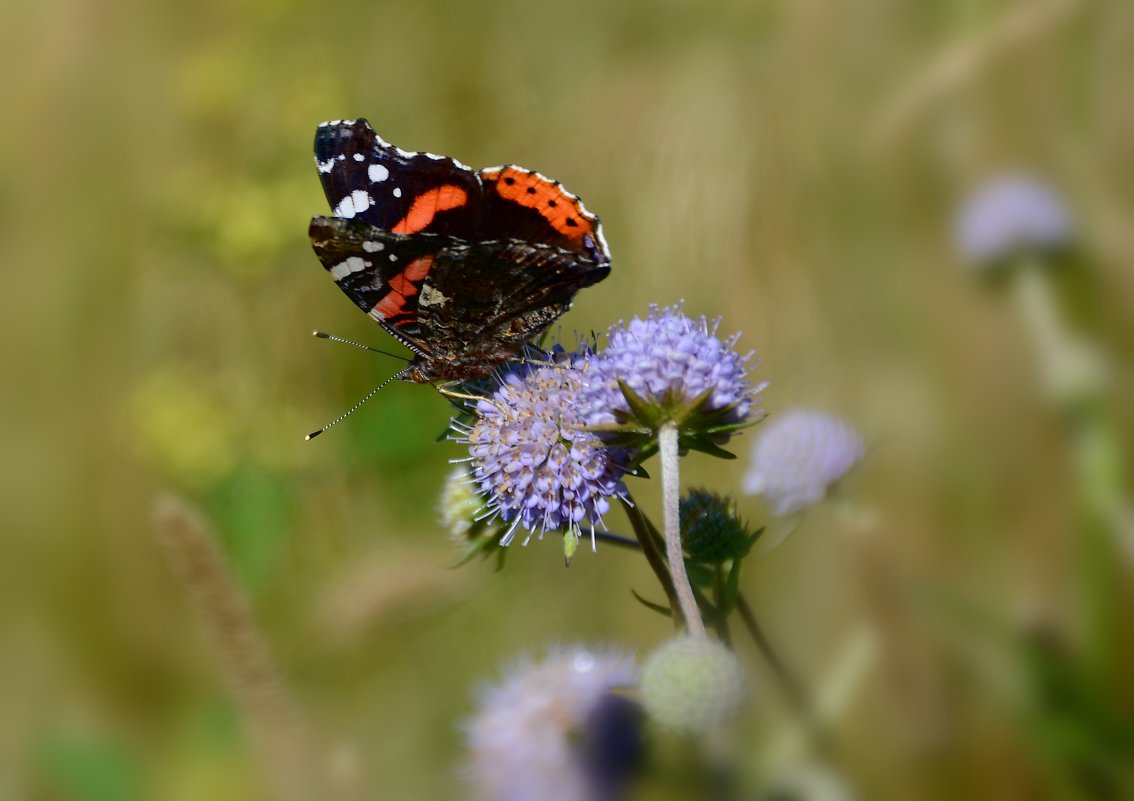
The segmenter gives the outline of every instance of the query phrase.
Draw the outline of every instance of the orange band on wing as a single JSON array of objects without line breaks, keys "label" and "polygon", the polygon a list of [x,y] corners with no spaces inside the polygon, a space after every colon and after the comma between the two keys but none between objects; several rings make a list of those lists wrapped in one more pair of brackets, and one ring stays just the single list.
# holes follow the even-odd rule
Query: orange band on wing
[{"label": "orange band on wing", "polygon": [[430,225],[438,213],[463,206],[468,202],[467,192],[461,187],[454,185],[444,185],[427,191],[415,198],[408,213],[390,230],[394,233],[405,234],[418,233]]},{"label": "orange band on wing", "polygon": [[496,179],[496,191],[503,198],[522,206],[536,210],[560,233],[575,240],[586,234],[594,234],[594,223],[584,215],[579,200],[567,194],[559,185],[533,173],[512,167],[500,169]]},{"label": "orange band on wing", "polygon": [[388,282],[390,290],[374,307],[371,313],[385,319],[390,319],[406,312],[407,301],[419,292],[419,282],[425,278],[433,263],[434,255],[428,254],[414,260]]}]

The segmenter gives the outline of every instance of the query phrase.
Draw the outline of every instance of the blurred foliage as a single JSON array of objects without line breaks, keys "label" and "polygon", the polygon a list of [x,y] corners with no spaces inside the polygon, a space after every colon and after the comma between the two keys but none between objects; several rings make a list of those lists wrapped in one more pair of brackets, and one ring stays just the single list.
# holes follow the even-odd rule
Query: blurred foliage
[{"label": "blurred foliage", "polygon": [[[866,625],[879,641],[877,660],[835,723],[836,767],[864,798],[1107,798],[1126,776],[1102,791],[1067,778],[1097,754],[1106,767],[1134,708],[1131,553],[1085,529],[1113,529],[1082,496],[1066,422],[1040,395],[1027,341],[1005,304],[959,268],[946,234],[963,190],[994,169],[1027,166],[1063,187],[1083,229],[1083,257],[1065,274],[1077,321],[1111,360],[1113,422],[1099,448],[1131,454],[1134,273],[1133,5],[1125,0],[868,0],[840,5],[804,0],[562,4],[249,0],[175,3],[51,1],[7,4],[0,13],[0,247],[7,439],[0,460],[0,798],[70,801],[265,798],[257,754],[185,599],[153,541],[148,511],[157,492],[170,488],[196,500],[213,523],[307,721],[313,761],[330,798],[459,798],[460,729],[476,685],[501,663],[555,641],[614,641],[645,651],[667,634],[668,623],[635,604],[627,588],[657,596],[649,570],[627,551],[583,548],[566,572],[555,536],[510,556],[504,572],[476,562],[456,573],[434,507],[456,446],[434,443],[452,411],[429,388],[392,385],[342,426],[309,444],[302,437],[394,371],[397,364],[310,339],[316,327],[388,348],[392,344],[332,286],[305,242],[308,217],[326,211],[309,148],[320,120],[365,115],[389,141],[482,165],[517,162],[559,178],[602,216],[616,262],[609,280],[582,293],[562,328],[564,340],[683,297],[690,314],[724,315],[722,334],[741,328],[740,349],[756,348],[770,414],[798,403],[826,408],[856,423],[876,447],[847,490],[862,509],[819,508],[784,545],[746,567],[743,583],[767,630],[808,683],[818,683],[846,639]],[[927,585],[966,594],[1011,622],[1038,608],[1076,651],[1083,636],[1106,642],[1085,663],[1026,649],[1017,633],[964,637],[912,599]],[[1066,703],[1012,711],[981,668],[1008,642],[1007,685],[1065,695]],[[773,742],[792,713],[757,657],[749,654],[764,688],[753,743]],[[745,465],[690,456],[685,480],[728,493],[738,487]],[[742,498],[740,514],[760,526],[768,511]],[[656,488],[635,484],[635,497],[654,509]]]}]

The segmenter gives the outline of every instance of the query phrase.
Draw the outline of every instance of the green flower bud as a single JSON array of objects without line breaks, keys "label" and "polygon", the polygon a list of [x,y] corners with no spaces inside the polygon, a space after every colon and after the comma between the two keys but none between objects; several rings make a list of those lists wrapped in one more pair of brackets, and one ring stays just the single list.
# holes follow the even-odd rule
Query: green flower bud
[{"label": "green flower bud", "polygon": [[642,701],[648,716],[662,727],[679,732],[694,734],[705,733],[727,722],[737,713],[746,695],[747,682],[743,667],[732,651],[719,642],[701,638],[679,637],[666,642],[648,657],[643,668],[641,687]]}]

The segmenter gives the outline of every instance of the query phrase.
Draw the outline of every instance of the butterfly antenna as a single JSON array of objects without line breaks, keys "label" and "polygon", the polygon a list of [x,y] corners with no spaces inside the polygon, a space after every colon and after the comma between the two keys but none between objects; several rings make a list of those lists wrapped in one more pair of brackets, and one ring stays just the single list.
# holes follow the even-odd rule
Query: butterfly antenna
[{"label": "butterfly antenna", "polygon": [[391,376],[369,392],[345,412],[319,429],[307,435],[304,440],[309,441],[341,422],[362,406],[378,392],[391,382],[401,377],[403,373],[399,372]]},{"label": "butterfly antenna", "polygon": [[352,340],[329,334],[321,331],[313,331],[313,336],[318,338],[346,344],[375,353],[392,357],[408,363],[412,360],[403,356],[378,349],[372,347]]}]

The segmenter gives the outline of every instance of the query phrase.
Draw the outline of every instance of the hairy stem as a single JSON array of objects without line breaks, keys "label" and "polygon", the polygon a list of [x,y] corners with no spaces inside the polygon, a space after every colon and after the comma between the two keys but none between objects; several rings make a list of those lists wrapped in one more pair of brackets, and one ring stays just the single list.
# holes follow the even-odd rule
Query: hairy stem
[{"label": "hairy stem", "polygon": [[666,547],[670,570],[687,631],[691,636],[704,638],[706,633],[686,570],[680,534],[679,515],[679,490],[678,433],[676,426],[671,423],[665,423],[658,432],[658,443],[661,462],[664,528]]}]

